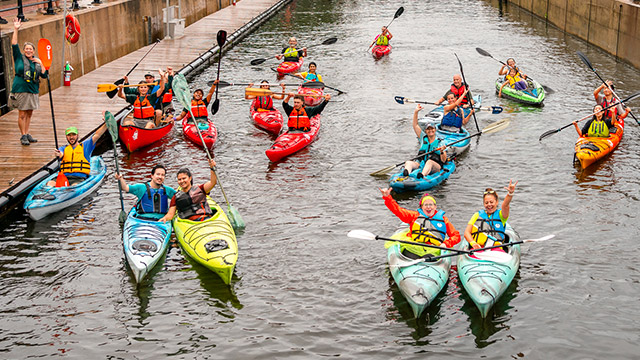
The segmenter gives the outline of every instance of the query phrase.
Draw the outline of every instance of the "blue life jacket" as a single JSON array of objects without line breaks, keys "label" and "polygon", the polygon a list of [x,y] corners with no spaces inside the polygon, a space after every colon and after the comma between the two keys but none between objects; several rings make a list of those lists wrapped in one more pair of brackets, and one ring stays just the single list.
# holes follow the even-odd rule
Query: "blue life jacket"
[{"label": "blue life jacket", "polygon": [[[429,144],[428,136],[423,132],[422,131],[420,138],[420,149],[419,147],[418,155],[420,155],[433,151],[439,147],[440,145],[440,140],[436,137],[434,141],[430,143]],[[439,155],[440,155],[440,151],[439,150],[434,152],[434,154]]]},{"label": "blue life jacket", "polygon": [[157,189],[151,188],[149,183],[145,183],[146,189],[147,190],[137,203],[136,207],[139,214],[149,213],[153,213],[166,214],[168,210],[170,200],[167,195],[164,185]]},{"label": "blue life jacket", "polygon": [[306,76],[305,75],[305,80],[308,82],[320,81],[317,75],[318,74],[315,74],[308,72]]},{"label": "blue life jacket", "polygon": [[500,218],[500,213],[501,209],[498,209],[489,217],[485,210],[480,210],[478,219],[476,223],[478,230],[477,232],[473,232],[472,235],[479,233],[485,233],[488,237],[498,241],[503,242],[508,238],[505,232],[505,225]]},{"label": "blue life jacket", "polygon": [[419,215],[417,219],[416,219],[412,228],[412,236],[414,241],[425,242],[425,243],[429,242],[439,247],[444,241],[446,237],[446,225],[444,221],[444,216],[445,212],[443,210],[439,210],[430,218],[424,213],[422,209],[418,209]]},{"label": "blue life jacket", "polygon": [[460,113],[460,109],[459,108],[455,108],[455,109],[449,112],[445,115],[443,116],[442,120],[441,125],[445,126],[449,126],[459,128],[461,128],[463,124],[463,118]]}]

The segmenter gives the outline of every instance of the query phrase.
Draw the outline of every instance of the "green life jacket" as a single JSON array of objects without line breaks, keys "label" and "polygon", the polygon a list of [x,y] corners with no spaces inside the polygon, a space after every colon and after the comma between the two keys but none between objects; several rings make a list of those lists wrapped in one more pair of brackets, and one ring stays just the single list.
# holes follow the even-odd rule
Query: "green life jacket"
[{"label": "green life jacket", "polygon": [[388,37],[384,35],[380,35],[377,39],[376,41],[376,45],[385,46],[389,45],[389,41]]},{"label": "green life jacket", "polygon": [[[23,73],[18,75],[22,77],[26,82],[34,82],[39,85],[40,79],[40,74],[42,73],[42,69],[39,63],[30,61],[24,54],[22,54],[23,64]],[[29,65],[33,62],[35,66],[35,72],[31,72],[31,66]]]},{"label": "green life jacket", "polygon": [[599,120],[595,119],[596,120],[593,120],[589,127],[587,134],[588,137],[608,137],[609,135],[609,130],[607,125],[603,118],[603,120]]}]

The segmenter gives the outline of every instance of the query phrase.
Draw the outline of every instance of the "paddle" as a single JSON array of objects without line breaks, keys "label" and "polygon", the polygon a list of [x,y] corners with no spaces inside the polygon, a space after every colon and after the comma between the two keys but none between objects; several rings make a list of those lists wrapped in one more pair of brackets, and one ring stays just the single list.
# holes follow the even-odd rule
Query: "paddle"
[{"label": "paddle", "polygon": [[[573,125],[573,122],[568,124],[557,129],[547,131],[540,136],[539,141],[554,134],[559,132],[564,129]],[[602,111],[606,110],[612,107],[616,106],[620,103],[628,102],[637,97],[640,96],[640,92],[638,92],[624,99],[619,102],[617,102],[606,107],[601,110]],[[588,115],[580,119],[575,121],[575,122],[579,122],[589,118],[596,114],[600,112],[601,111],[599,111]]]},{"label": "paddle", "polygon": [[[275,92],[268,89],[254,88],[245,88],[245,95],[248,96],[269,96],[274,94]],[[303,94],[297,93],[294,95],[302,95],[306,97],[324,97],[324,95]]]},{"label": "paddle", "polygon": [[[341,90],[327,85],[321,82],[317,81],[312,81],[314,82],[310,82],[304,83],[304,87],[311,88],[317,88],[326,87],[326,88],[334,90],[338,92],[338,95],[347,93]],[[291,74],[285,73],[284,75],[290,76],[299,79],[301,78]],[[271,68],[271,70],[277,73],[279,72],[274,68]],[[311,85],[314,84],[314,83],[319,85]]]},{"label": "paddle", "polygon": [[[216,79],[219,80],[220,74],[220,70],[222,54],[222,49],[227,37],[227,32],[224,30],[219,30],[217,34],[217,42],[219,49],[218,62],[217,75]],[[211,115],[215,115],[218,111],[220,102],[218,98],[218,87],[216,87],[215,92],[215,99],[211,107]],[[190,100],[189,103],[190,106]],[[186,80],[185,83],[186,85]],[[188,91],[188,86],[187,89]]]},{"label": "paddle", "polygon": [[[429,104],[432,105],[442,105],[431,102],[414,100],[399,96],[395,96],[395,101],[400,104],[411,103]],[[503,108],[499,106],[488,106],[486,107],[479,107],[474,109],[479,110],[491,111],[493,115],[494,114],[498,114],[502,112]]]},{"label": "paddle", "polygon": [[[388,28],[394,20],[400,16],[404,12],[404,8],[400,6],[394,15],[393,19],[390,22],[386,27],[388,30]],[[383,34],[379,34],[368,48],[369,49],[374,45],[380,35],[382,35]]]},{"label": "paddle", "polygon": [[[577,50],[577,54],[581,59],[597,76],[609,90],[610,90],[617,100],[621,102],[623,106],[627,107],[626,106],[623,101],[620,100],[620,98],[614,91],[606,82],[597,72],[588,59],[582,52],[578,51]],[[636,121],[639,126],[640,122],[631,111],[629,113]]]},{"label": "paddle", "polygon": [[[321,43],[311,45],[306,47],[307,49],[322,45],[329,45],[333,44],[337,42],[337,38],[336,37],[332,37],[325,40]],[[258,58],[253,60],[249,63],[252,65],[258,65],[263,63],[268,59],[266,58]],[[292,53],[292,51],[282,54],[275,54],[278,55],[286,55],[290,53]]]},{"label": "paddle", "polygon": [[[114,91],[114,89],[117,93],[118,87],[120,85],[112,84],[98,84],[97,87],[97,92],[105,92]],[[152,83],[133,84],[127,85],[123,85],[123,87],[131,87],[148,86],[152,86],[157,85],[157,81]]]},{"label": "paddle", "polygon": [[[497,61],[503,65],[509,67],[507,68],[511,68],[510,66],[498,59],[494,57],[489,53],[486,51],[482,49],[477,47],[476,50],[481,55],[489,57]],[[549,87],[545,85],[541,85],[545,91],[546,92],[550,94],[555,92],[554,90]],[[533,80],[533,78],[529,77],[526,78]]]},{"label": "paddle", "polygon": [[[45,70],[49,70],[51,66],[52,62],[52,47],[48,39],[42,38],[38,42],[38,54],[40,54],[42,63],[43,63]],[[51,91],[50,80],[49,76],[47,76],[47,81],[51,112],[55,145],[57,150],[59,146],[55,121],[54,110]],[[69,186],[68,180],[62,171],[58,171],[58,175],[56,179],[56,187],[64,187]],[[60,164],[60,160],[58,157],[58,167]]]},{"label": "paddle", "polygon": [[[351,230],[347,235],[348,237],[366,240],[378,240],[396,242],[405,244],[437,249],[455,252],[454,254],[450,254],[427,258],[420,259],[407,265],[408,266],[417,263],[426,261],[428,262],[436,260],[441,258],[466,254],[472,254],[472,251],[437,246],[413,241],[409,241],[387,238],[379,236],[364,230]],[[476,255],[479,259],[498,262],[508,262],[512,257],[511,255],[501,252],[488,252],[486,253],[480,253]]]},{"label": "paddle", "polygon": [[[145,54],[129,71],[125,76],[129,76],[134,70],[141,62],[155,47],[155,46],[159,44],[160,40],[159,38],[156,42]],[[117,87],[116,90],[113,90],[107,93],[108,98],[113,98],[117,93]],[[113,83],[117,86],[123,83],[124,83],[124,79],[119,79]]]},{"label": "paddle", "polygon": [[[185,109],[188,109],[192,119],[196,119],[191,110],[191,94],[186,79],[183,74],[177,74],[174,78],[172,84],[172,88],[176,96]],[[220,180],[214,168],[211,168],[217,179],[217,183],[220,187],[221,191],[228,206],[227,213],[231,224],[236,230],[245,228],[245,223],[238,211],[230,204],[227,197]],[[203,145],[205,151],[210,162],[212,159],[210,152],[205,143],[198,126],[194,126],[197,132]]]},{"label": "paddle", "polygon": [[[112,114],[108,111],[105,111],[104,115],[104,119],[108,130],[111,136],[113,145],[114,153],[114,160],[116,169],[116,173],[120,174],[119,171],[118,159],[117,154],[116,143],[118,139],[118,126],[116,121]],[[122,190],[121,186],[120,181],[117,181],[118,185],[120,202],[121,206],[121,211],[119,215],[119,221],[121,225],[126,221],[126,215],[124,210]]]},{"label": "paddle", "polygon": [[[509,119],[502,119],[487,126],[481,131],[462,138],[450,143],[443,147],[440,147],[432,151],[423,154],[419,156],[414,158],[413,160],[417,160],[421,158],[431,154],[436,151],[447,149],[457,143],[464,141],[473,137],[481,135],[483,133],[491,133],[499,131],[505,128],[509,125],[510,121]],[[391,170],[406,163],[404,162],[389,166],[369,174],[372,176],[376,176],[385,175]]]},{"label": "paddle", "polygon": [[[232,86],[248,86],[251,84],[249,83],[231,83],[221,80],[220,79],[217,85],[217,86],[221,88]],[[253,85],[265,86],[280,86],[280,84],[263,84],[253,83]],[[210,86],[214,85],[215,80],[211,80],[207,82],[207,85]],[[289,83],[291,84],[285,84],[285,86],[299,86],[299,84]]]},{"label": "paddle", "polygon": [[[465,86],[467,90],[469,87],[466,81],[463,70],[463,67],[456,53],[454,53],[459,64],[461,75],[463,79],[463,86]],[[468,91],[465,96],[470,106],[473,106],[472,99],[469,95]],[[478,131],[480,131],[475,113],[474,111],[473,113],[472,113],[477,130]]]}]

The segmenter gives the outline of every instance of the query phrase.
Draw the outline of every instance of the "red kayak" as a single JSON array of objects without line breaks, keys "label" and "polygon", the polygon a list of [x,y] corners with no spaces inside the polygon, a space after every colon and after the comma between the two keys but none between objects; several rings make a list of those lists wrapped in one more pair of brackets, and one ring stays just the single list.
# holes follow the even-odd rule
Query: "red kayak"
[{"label": "red kayak", "polygon": [[173,127],[173,122],[163,123],[162,126],[149,129],[139,127],[132,125],[122,126],[121,124],[119,127],[118,135],[120,139],[124,144],[129,152],[132,152],[144,147],[148,146],[163,138],[170,132]]},{"label": "red kayak", "polygon": [[318,134],[320,127],[320,115],[317,115],[310,119],[311,129],[307,132],[287,132],[279,136],[278,137],[275,142],[266,152],[267,157],[273,162],[278,161],[305,148],[315,140]]},{"label": "red kayak", "polygon": [[377,45],[372,48],[372,54],[374,58],[379,59],[386,55],[390,53],[392,48],[391,45],[381,46],[383,45]]},{"label": "red kayak", "polygon": [[300,57],[298,62],[283,62],[278,66],[277,71],[280,75],[296,72],[297,71],[302,67],[303,63],[303,57]]},{"label": "red kayak", "polygon": [[[214,124],[208,119],[206,123],[200,122],[198,124],[199,129],[205,144],[207,148],[211,149],[214,145],[217,139],[217,130]],[[202,147],[203,145],[197,130],[196,129],[196,125],[183,119],[183,133],[186,138],[190,141],[197,145]]]},{"label": "red kayak", "polygon": [[284,119],[281,113],[276,109],[272,110],[268,110],[256,111],[255,104],[255,99],[250,108],[250,114],[253,121],[256,126],[270,133],[277,135],[279,134],[284,123]]},{"label": "red kayak", "polygon": [[319,95],[314,97],[306,96],[304,98],[304,104],[307,106],[315,106],[320,104],[325,98],[321,97],[324,93],[324,89],[312,88],[305,88],[304,84],[299,86],[298,91],[299,94],[310,95]]}]

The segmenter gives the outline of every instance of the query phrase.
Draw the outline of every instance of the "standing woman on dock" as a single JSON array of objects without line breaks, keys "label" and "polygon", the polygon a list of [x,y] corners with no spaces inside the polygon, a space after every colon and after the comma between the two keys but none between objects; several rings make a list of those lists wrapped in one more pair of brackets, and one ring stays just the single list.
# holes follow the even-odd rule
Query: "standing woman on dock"
[{"label": "standing woman on dock", "polygon": [[20,50],[18,43],[18,31],[21,25],[21,21],[17,18],[13,21],[14,27],[14,31],[12,37],[12,49],[14,64],[15,75],[12,86],[10,97],[10,101],[11,107],[18,109],[19,115],[18,123],[21,134],[20,140],[22,145],[30,145],[31,142],[38,142],[29,133],[29,127],[33,111],[39,108],[39,87],[40,77],[45,78],[48,76],[48,70],[43,72],[44,67],[42,61],[35,57],[35,45],[27,41],[23,46],[24,55]]}]

